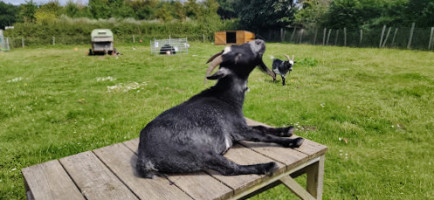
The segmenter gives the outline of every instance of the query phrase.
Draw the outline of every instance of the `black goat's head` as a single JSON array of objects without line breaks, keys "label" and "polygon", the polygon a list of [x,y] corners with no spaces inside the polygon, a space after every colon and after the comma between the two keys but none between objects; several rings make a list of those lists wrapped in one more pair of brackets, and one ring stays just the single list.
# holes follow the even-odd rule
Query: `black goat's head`
[{"label": "black goat's head", "polygon": [[[247,79],[251,71],[257,66],[263,71],[275,78],[274,73],[267,68],[262,59],[262,57],[265,51],[265,41],[257,39],[241,45],[234,45],[227,47],[221,52],[214,55],[206,62],[210,63],[207,72],[206,78],[212,80],[219,79],[231,74],[243,79]],[[210,75],[211,73],[218,65],[220,65],[220,69],[212,75]]]}]

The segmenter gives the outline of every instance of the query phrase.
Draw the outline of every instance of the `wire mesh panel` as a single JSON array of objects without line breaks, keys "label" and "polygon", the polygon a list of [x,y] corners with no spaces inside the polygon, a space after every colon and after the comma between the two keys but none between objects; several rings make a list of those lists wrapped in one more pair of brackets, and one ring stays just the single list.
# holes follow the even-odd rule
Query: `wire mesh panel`
[{"label": "wire mesh panel", "polygon": [[150,41],[151,53],[151,55],[157,55],[161,54],[166,55],[187,54],[188,54],[188,49],[190,45],[188,43],[187,38],[170,38],[168,39],[157,40],[155,39]]}]

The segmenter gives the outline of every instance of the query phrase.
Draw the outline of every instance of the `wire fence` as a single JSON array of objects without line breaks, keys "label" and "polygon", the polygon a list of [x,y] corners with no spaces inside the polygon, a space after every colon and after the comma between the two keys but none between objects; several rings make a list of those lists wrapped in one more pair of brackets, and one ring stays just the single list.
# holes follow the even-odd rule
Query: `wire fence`
[{"label": "wire fence", "polygon": [[[21,36],[11,37],[7,37],[11,49],[15,48],[19,48],[37,46],[60,45],[78,45],[91,44],[91,36],[75,35],[59,35],[53,36],[47,35],[42,37],[27,37]],[[130,35],[114,35],[114,43],[143,43],[143,45],[150,45],[149,41],[157,39],[178,38],[186,38],[190,41],[210,42],[214,40],[214,34],[206,34],[188,35],[182,34],[160,35],[136,34]]]},{"label": "wire fence", "polygon": [[[383,26],[382,28],[366,30],[360,29],[350,29],[344,28],[340,29],[320,28],[305,29],[296,27],[273,30],[272,29],[255,31],[256,36],[263,39],[268,42],[280,42],[298,44],[325,45],[336,46],[361,47],[395,48],[408,49],[425,50],[434,51],[434,27],[426,28],[415,28],[414,25],[411,27],[389,27]],[[48,35],[36,37],[28,37],[18,36],[5,38],[8,42],[10,48],[20,48],[28,46],[55,45],[71,45],[90,44],[91,36],[67,34],[62,35]],[[189,35],[185,34],[157,35],[144,34],[114,35],[114,43],[143,43],[143,45],[150,45],[149,41],[156,39],[179,38],[188,38],[188,41],[214,42],[214,33],[203,34]]]},{"label": "wire fence", "polygon": [[413,27],[389,27],[383,26],[383,28],[366,30],[360,29],[351,29],[343,28],[339,29],[321,28],[306,29],[294,27],[292,28],[284,28],[276,30],[263,30],[257,31],[257,37],[261,37],[267,41],[276,42],[283,42],[299,44],[326,45],[337,46],[360,47],[396,48],[406,49],[429,50],[434,50],[434,27],[426,28],[415,28],[413,23]]}]

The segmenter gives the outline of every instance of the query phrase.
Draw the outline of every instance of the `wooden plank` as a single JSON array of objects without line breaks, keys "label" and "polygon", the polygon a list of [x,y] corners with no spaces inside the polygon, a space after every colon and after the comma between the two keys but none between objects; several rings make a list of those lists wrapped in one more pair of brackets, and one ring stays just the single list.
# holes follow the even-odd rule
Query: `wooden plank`
[{"label": "wooden plank", "polygon": [[137,175],[136,166],[137,157],[135,153],[129,149],[122,143],[118,143],[113,145],[98,149],[93,151],[106,165],[119,178],[141,199],[192,199],[190,197],[174,185],[169,182],[166,178],[158,177],[151,179],[142,178]]},{"label": "wooden plank", "polygon": [[[172,175],[168,176],[169,180],[171,181],[189,195],[195,199],[212,199],[227,198],[233,194],[233,190],[209,175],[204,172],[198,172],[200,173],[184,174]],[[137,153],[139,138],[124,142],[127,147]]]},{"label": "wooden plank", "polygon": [[35,200],[42,199],[47,200],[54,199],[52,200],[63,199],[85,199],[80,192],[63,168],[57,160],[51,161],[29,167],[22,169],[22,173],[24,177],[26,188],[28,188],[30,193],[27,198],[37,199]]},{"label": "wooden plank", "polygon": [[188,194],[195,199],[226,199],[233,195],[233,190],[219,181],[212,177],[208,174],[204,172],[197,172],[199,173],[184,174],[170,175],[168,178],[173,182],[180,188]]},{"label": "wooden plank", "polygon": [[[220,174],[215,172],[210,172],[212,176],[234,189],[234,194],[239,193],[255,185],[256,184],[261,182],[271,177],[264,175],[258,175],[254,174],[248,175],[226,176]],[[238,164],[245,165],[257,164],[262,163],[272,162],[273,160],[269,158],[242,146],[238,144],[232,147],[224,156],[230,160]],[[286,166],[282,163],[276,162],[278,166],[277,170],[273,172],[273,176],[274,175],[282,173],[286,170]]]},{"label": "wooden plank", "polygon": [[138,150],[139,138],[137,138],[135,139],[123,142],[128,148],[134,152],[137,152]]},{"label": "wooden plank", "polygon": [[303,188],[293,179],[288,176],[285,176],[280,179],[280,180],[286,187],[292,191],[298,196],[302,199],[306,200],[307,199],[312,200],[316,199]]},{"label": "wooden plank", "polygon": [[91,152],[87,151],[79,154],[60,159],[60,162],[64,167],[76,184],[80,189],[87,199],[138,199],[115,175]]}]

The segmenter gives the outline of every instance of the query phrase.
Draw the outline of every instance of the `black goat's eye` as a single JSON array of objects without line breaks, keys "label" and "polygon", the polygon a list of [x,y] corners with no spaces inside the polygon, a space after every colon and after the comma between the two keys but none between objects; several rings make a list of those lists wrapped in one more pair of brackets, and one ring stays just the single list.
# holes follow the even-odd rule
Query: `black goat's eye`
[{"label": "black goat's eye", "polygon": [[258,41],[258,40],[254,42],[258,45],[262,44],[261,43],[261,41]]}]

